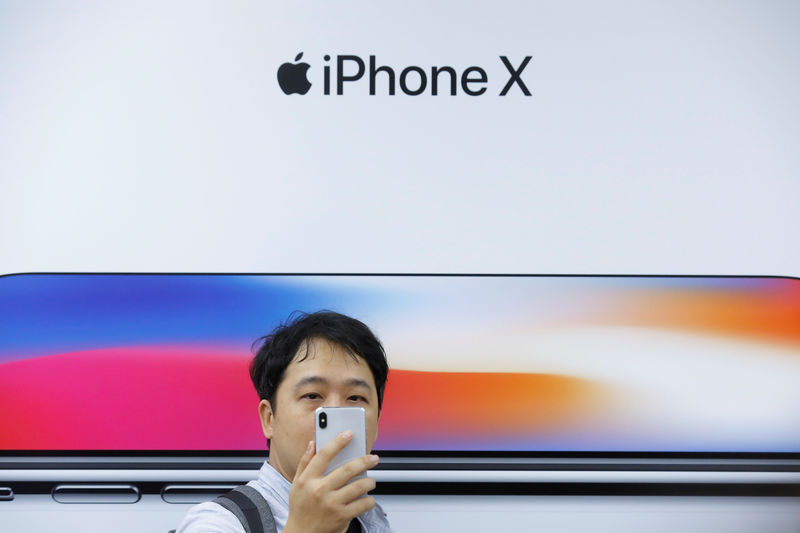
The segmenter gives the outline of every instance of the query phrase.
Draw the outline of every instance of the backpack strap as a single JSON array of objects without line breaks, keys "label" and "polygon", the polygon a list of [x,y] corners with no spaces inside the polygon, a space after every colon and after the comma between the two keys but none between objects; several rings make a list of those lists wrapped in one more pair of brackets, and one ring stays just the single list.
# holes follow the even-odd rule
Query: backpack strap
[{"label": "backpack strap", "polygon": [[246,533],[278,533],[272,513],[267,502],[257,490],[247,485],[242,485],[212,500],[231,512],[238,518]]}]

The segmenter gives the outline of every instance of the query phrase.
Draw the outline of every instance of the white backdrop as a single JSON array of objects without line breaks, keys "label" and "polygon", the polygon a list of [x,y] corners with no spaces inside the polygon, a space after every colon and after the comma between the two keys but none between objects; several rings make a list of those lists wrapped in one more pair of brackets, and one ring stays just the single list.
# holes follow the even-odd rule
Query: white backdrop
[{"label": "white backdrop", "polygon": [[[465,2],[269,1],[56,1],[0,0],[0,274],[36,271],[652,273],[800,275],[800,149],[800,4],[792,1],[683,0],[665,1],[578,0]],[[502,500],[500,508],[426,497],[427,507],[386,500],[397,527],[410,531],[439,531],[443,522],[466,531],[539,529],[568,531],[644,529],[722,531],[793,531],[799,515],[796,502],[754,500],[743,517],[741,500],[678,499],[650,500],[644,511],[629,499],[602,501],[596,513],[587,499],[563,498],[533,514],[528,507],[539,499]],[[379,75],[377,95],[369,96],[367,79],[345,85],[344,96],[322,94],[323,55],[372,55],[398,73],[407,66],[483,67],[489,76],[485,95],[386,95],[386,79]],[[77,531],[104,517],[83,509],[67,510],[49,501],[54,514],[32,513],[29,506],[8,510],[2,531],[17,531],[42,516],[41,531],[78,519]],[[312,88],[306,96],[282,94],[276,80],[277,68],[303,51]],[[153,531],[174,528],[184,511],[159,504],[114,517],[137,531],[145,518]],[[517,87],[499,97],[506,73],[499,55],[516,64],[533,56],[522,76],[533,96],[525,97]]]},{"label": "white backdrop", "polygon": [[[797,2],[673,1],[401,2],[73,2],[5,0],[0,9],[0,272],[63,271],[408,272],[800,274],[800,179],[800,59]],[[322,65],[346,53],[400,70],[407,66],[484,67],[489,78],[485,95],[447,94],[387,95],[385,74],[378,74],[376,96],[369,96],[367,78],[345,85],[344,95],[322,95]],[[285,96],[276,83],[277,68],[301,52],[309,65],[310,93]],[[521,75],[533,96],[527,97],[516,87],[499,97],[506,75],[500,54],[517,66],[528,54],[533,58]]]}]

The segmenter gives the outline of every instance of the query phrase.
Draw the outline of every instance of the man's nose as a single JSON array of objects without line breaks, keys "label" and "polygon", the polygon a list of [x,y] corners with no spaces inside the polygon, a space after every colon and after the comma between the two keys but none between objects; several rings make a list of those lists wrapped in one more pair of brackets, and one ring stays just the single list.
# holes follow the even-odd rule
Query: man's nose
[{"label": "man's nose", "polygon": [[336,394],[332,394],[328,396],[325,407],[340,407],[345,405],[345,398],[341,395]]}]

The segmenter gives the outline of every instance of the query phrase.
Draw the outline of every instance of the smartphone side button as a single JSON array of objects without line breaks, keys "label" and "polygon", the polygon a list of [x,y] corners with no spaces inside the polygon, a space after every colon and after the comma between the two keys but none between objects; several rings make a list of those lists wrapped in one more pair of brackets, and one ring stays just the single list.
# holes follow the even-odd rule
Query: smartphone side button
[{"label": "smartphone side button", "polygon": [[9,487],[0,487],[0,501],[11,501],[14,499],[14,495],[13,490]]},{"label": "smartphone side button", "polygon": [[52,497],[57,503],[71,504],[75,503],[92,504],[98,503],[129,504],[138,502],[140,498],[140,493],[137,487],[130,485],[90,485],[60,485],[55,487],[52,492]]},{"label": "smartphone side button", "polygon": [[162,498],[165,502],[175,504],[198,503],[209,501],[233,489],[239,485],[167,485],[162,489],[161,494]]}]

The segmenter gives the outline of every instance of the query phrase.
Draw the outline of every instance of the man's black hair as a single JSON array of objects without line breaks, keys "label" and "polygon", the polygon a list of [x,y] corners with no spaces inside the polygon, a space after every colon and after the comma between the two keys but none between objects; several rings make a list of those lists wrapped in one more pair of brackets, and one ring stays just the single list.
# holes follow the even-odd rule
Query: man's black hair
[{"label": "man's black hair", "polygon": [[275,394],[286,369],[297,354],[302,344],[307,349],[301,360],[308,356],[309,344],[313,339],[325,339],[343,348],[354,358],[361,357],[368,365],[372,373],[377,390],[379,410],[382,405],[384,391],[388,373],[388,365],[384,350],[379,340],[363,322],[339,313],[325,310],[309,314],[298,312],[292,313],[286,323],[280,325],[268,335],[257,340],[254,344],[259,346],[255,356],[250,365],[250,376],[260,398],[268,400],[273,410],[276,409]]}]

